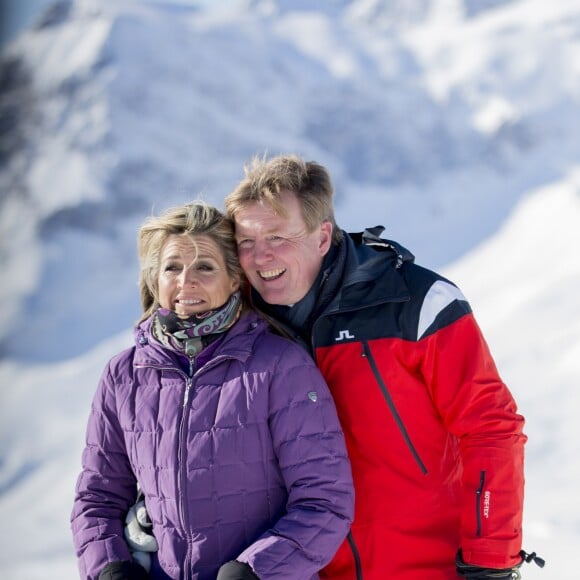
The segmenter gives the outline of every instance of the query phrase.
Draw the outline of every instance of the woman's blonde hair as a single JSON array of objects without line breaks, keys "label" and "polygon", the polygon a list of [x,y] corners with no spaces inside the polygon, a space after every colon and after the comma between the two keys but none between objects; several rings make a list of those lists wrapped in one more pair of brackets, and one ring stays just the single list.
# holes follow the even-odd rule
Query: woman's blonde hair
[{"label": "woman's blonde hair", "polygon": [[213,240],[222,251],[227,271],[231,277],[242,280],[243,274],[238,258],[234,234],[233,222],[217,209],[202,201],[197,201],[169,209],[162,214],[147,218],[141,227],[138,234],[138,253],[140,264],[139,284],[142,308],[141,321],[149,317],[159,307],[159,297],[158,280],[162,250],[167,240],[170,235],[187,235],[191,236],[204,235]]}]

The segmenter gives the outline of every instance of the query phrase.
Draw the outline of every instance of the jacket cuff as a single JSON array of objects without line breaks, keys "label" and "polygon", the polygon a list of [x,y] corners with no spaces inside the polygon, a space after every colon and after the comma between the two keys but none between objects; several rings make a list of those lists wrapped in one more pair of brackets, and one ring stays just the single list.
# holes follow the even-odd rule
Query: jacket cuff
[{"label": "jacket cuff", "polygon": [[117,561],[109,563],[105,566],[98,576],[98,580],[149,580],[149,575],[142,566],[132,561]]}]

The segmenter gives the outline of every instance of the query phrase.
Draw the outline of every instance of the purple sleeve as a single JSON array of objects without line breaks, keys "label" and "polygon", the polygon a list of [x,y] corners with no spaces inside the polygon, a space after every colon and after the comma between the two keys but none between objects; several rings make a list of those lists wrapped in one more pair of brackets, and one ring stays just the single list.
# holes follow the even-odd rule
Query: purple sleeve
[{"label": "purple sleeve", "polygon": [[283,359],[274,371],[270,392],[270,427],[278,460],[289,494],[287,513],[267,532],[243,552],[237,559],[249,563],[262,580],[316,577],[317,572],[329,562],[348,533],[354,510],[354,494],[351,471],[343,435],[332,398],[324,379],[308,355],[297,346],[293,344],[286,348]]},{"label": "purple sleeve", "polygon": [[132,559],[123,535],[124,518],[129,506],[135,501],[136,481],[127,456],[123,434],[117,418],[116,401],[116,383],[112,378],[109,365],[102,376],[90,410],[86,435],[86,444],[82,457],[82,470],[77,482],[75,498],[71,518],[71,524],[74,544],[78,558],[80,577],[89,580],[96,579],[104,566],[109,562]]}]

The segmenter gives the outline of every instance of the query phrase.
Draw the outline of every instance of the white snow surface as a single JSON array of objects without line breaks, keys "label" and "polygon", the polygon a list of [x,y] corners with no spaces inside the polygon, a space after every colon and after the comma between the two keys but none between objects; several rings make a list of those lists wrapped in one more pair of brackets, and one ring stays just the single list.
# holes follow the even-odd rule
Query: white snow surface
[{"label": "white snow surface", "polygon": [[0,513],[2,517],[0,576],[20,580],[39,580],[48,574],[66,580],[79,577],[68,524],[90,403],[104,363],[132,340],[131,326],[139,314],[135,230],[146,215],[199,196],[218,205],[241,177],[243,164],[255,154],[294,152],[327,165],[334,177],[338,223],[351,232],[376,224],[386,225],[385,235],[410,248],[419,264],[433,267],[457,283],[473,307],[502,374],[526,419],[526,498],[523,548],[536,551],[548,560],[544,571],[530,564],[523,568],[524,579],[577,580],[574,551],[580,544],[580,509],[576,492],[580,477],[580,263],[580,6],[576,0],[413,0],[239,1],[209,11],[184,2],[81,0],[55,7],[2,51],[0,66],[0,265]]}]

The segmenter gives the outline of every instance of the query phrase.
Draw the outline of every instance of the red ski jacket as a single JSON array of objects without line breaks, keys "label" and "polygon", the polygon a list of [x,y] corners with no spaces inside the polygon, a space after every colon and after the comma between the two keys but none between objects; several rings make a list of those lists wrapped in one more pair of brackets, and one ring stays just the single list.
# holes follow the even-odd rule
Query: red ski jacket
[{"label": "red ski jacket", "polygon": [[349,536],[320,577],[335,580],[447,580],[458,578],[453,561],[460,547],[467,562],[481,566],[503,568],[519,564],[522,534],[524,419],[519,415],[512,395],[499,376],[489,350],[466,299],[452,282],[413,263],[413,256],[393,242],[379,238],[382,227],[346,236],[347,258],[341,289],[313,325],[311,348],[334,397],[352,464],[356,498],[354,522]]}]

